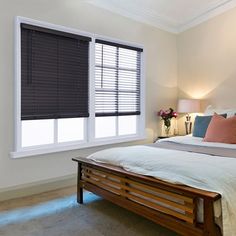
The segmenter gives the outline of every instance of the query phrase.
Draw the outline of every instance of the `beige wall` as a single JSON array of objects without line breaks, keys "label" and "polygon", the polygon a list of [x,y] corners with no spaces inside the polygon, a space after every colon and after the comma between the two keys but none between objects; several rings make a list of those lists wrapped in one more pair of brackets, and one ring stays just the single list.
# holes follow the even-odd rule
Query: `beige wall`
[{"label": "beige wall", "polygon": [[179,97],[184,97],[201,98],[206,100],[205,103],[224,108],[231,107],[236,107],[236,94],[235,90],[236,86],[236,32],[235,28],[236,22],[236,8],[231,10],[187,31],[182,33],[177,37],[178,47],[178,77]]},{"label": "beige wall", "polygon": [[18,15],[86,31],[100,34],[136,43],[143,44],[146,50],[146,126],[149,136],[149,141],[153,139],[152,131],[156,135],[158,127],[157,117],[155,115],[156,111],[164,107],[175,106],[177,94],[177,58],[176,35],[171,34],[146,25],[125,18],[91,6],[79,0],[1,0],[0,17],[0,111],[1,116],[0,123],[0,191],[19,185],[33,183],[37,181],[43,181],[70,175],[76,172],[75,164],[70,159],[75,156],[85,155],[95,150],[95,148],[81,151],[75,151],[58,153],[36,157],[30,157],[18,159],[11,159],[8,154],[13,150],[14,130],[13,124],[14,120],[14,105],[13,101],[14,93],[14,41],[14,17]]}]

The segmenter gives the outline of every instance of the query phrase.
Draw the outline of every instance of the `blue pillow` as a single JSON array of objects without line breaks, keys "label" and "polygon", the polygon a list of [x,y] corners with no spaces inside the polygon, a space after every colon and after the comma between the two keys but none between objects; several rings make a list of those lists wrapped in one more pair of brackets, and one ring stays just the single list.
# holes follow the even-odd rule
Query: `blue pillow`
[{"label": "blue pillow", "polygon": [[[193,135],[195,137],[199,137],[204,138],[208,127],[210,122],[212,118],[212,116],[196,116],[194,124]],[[220,115],[226,118],[227,114],[222,114]]]}]

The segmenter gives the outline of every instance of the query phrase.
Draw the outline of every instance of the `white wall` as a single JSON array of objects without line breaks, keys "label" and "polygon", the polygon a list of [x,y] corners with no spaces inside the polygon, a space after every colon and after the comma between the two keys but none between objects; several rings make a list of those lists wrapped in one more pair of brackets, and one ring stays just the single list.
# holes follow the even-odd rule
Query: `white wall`
[{"label": "white wall", "polygon": [[[178,53],[178,85],[179,89],[178,96],[180,98],[194,98],[202,100],[202,111],[210,104],[219,108],[236,108],[236,95],[235,91],[236,85],[236,32],[235,28],[236,22],[236,7],[199,25],[182,33],[177,37]],[[184,116],[178,122],[180,133],[184,133]]]},{"label": "white wall", "polygon": [[13,123],[14,117],[13,111],[14,107],[13,99],[14,97],[14,42],[14,17],[18,15],[30,18],[100,34],[136,43],[143,44],[146,50],[146,127],[151,139],[153,131],[156,136],[158,127],[158,120],[155,114],[157,110],[171,106],[175,107],[177,95],[177,58],[176,35],[171,34],[108,12],[78,0],[0,0],[0,61],[0,115],[1,113],[0,125],[0,192],[5,189],[19,185],[31,183],[70,175],[76,172],[76,166],[70,159],[75,156],[85,155],[94,151],[95,148],[79,151],[75,151],[51,154],[38,157],[30,157],[18,159],[10,159],[9,154],[13,149],[14,131]]},{"label": "white wall", "polygon": [[195,27],[187,31],[180,34],[177,39],[178,43],[178,57],[179,73],[178,78],[179,96],[205,99],[206,103],[225,108],[230,107],[236,107],[236,95],[235,91],[236,83],[236,32],[235,28],[236,22],[236,7]]}]

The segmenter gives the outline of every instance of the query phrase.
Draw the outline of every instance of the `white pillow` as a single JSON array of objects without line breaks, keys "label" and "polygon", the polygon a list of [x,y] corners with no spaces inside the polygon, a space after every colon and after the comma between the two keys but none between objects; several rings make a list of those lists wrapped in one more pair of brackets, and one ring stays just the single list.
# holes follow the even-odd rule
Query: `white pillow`
[{"label": "white pillow", "polygon": [[214,113],[221,114],[227,114],[227,118],[230,117],[234,116],[236,113],[236,109],[231,108],[227,109],[223,109],[215,108],[211,105],[209,105],[206,109],[204,113],[204,115],[208,116],[209,115],[213,115]]}]

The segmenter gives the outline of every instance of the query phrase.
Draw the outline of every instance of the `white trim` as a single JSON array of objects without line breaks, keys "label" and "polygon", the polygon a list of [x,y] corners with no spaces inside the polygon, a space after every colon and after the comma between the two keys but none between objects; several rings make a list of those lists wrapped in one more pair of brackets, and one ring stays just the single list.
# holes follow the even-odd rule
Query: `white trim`
[{"label": "white trim", "polygon": [[235,7],[236,7],[236,0],[230,0],[226,2],[222,1],[220,2],[222,3],[218,3],[218,5],[213,7],[213,8],[207,10],[207,11],[200,15],[196,17],[190,21],[185,24],[184,24],[176,29],[177,33],[180,33],[192,28],[210,19],[227,11]]},{"label": "white trim", "polygon": [[[145,81],[146,67],[146,53],[144,49],[143,53],[141,53],[141,73],[140,90],[140,105],[141,115],[139,116],[138,117],[139,121],[138,121],[140,125],[139,124],[139,128],[138,132],[141,136],[145,136],[145,131],[146,123],[145,125],[146,119],[145,121],[146,107],[146,85]],[[142,115],[143,113],[145,115]]]},{"label": "white trim", "polygon": [[15,133],[14,148],[15,150],[19,150],[21,146],[21,97],[21,39],[20,34],[21,34],[19,26],[21,22],[19,18],[17,17],[16,16],[15,23],[15,45],[14,49],[15,53],[14,78],[15,88],[14,101],[15,99],[14,115]]},{"label": "white trim", "polygon": [[[16,31],[15,40],[15,85],[15,140],[14,151],[10,153],[11,157],[16,158],[39,155],[64,151],[74,150],[78,149],[110,144],[142,140],[146,138],[144,133],[145,129],[145,83],[144,78],[145,72],[143,55],[141,53],[141,72],[142,70],[141,78],[141,82],[140,86],[142,99],[141,100],[141,114],[137,120],[140,124],[137,129],[137,133],[133,135],[129,135],[109,137],[101,139],[95,139],[95,109],[92,107],[95,103],[95,39],[108,40],[117,43],[125,44],[131,46],[138,47],[143,49],[142,45],[137,44],[102,36],[65,27],[21,17],[16,17],[15,22],[15,33]],[[21,147],[21,75],[21,59],[20,55],[21,49],[21,39],[20,24],[24,23],[53,29],[86,36],[91,37],[92,41],[90,42],[89,61],[90,65],[89,70],[89,96],[90,102],[89,109],[90,117],[84,119],[84,140],[71,142],[66,142],[62,143],[58,142],[58,132],[57,130],[58,124],[57,120],[54,120],[54,144],[42,145],[31,147]],[[117,126],[116,129],[118,133]]]},{"label": "white trim", "polygon": [[159,29],[173,33],[177,33],[177,31],[174,25],[175,21],[165,18],[163,16],[155,14],[155,18],[147,16],[149,15],[144,15],[136,14],[128,10],[128,9],[116,7],[115,6],[112,2],[106,1],[101,1],[87,0],[87,2],[91,4],[104,9],[126,17],[142,23],[147,23],[145,24],[151,25]]},{"label": "white trim", "polygon": [[54,119],[54,142],[55,144],[59,143],[58,132],[58,120],[56,119]]},{"label": "white trim", "polygon": [[90,50],[89,54],[90,58],[89,60],[90,64],[89,71],[89,99],[90,103],[89,110],[89,116],[88,120],[87,133],[89,134],[87,140],[89,142],[94,142],[95,138],[95,109],[92,108],[91,104],[95,104],[95,38],[92,38],[92,42],[90,44]]},{"label": "white trim", "polygon": [[146,139],[146,136],[141,136],[133,135],[135,136],[130,136],[124,137],[120,136],[116,138],[113,137],[109,139],[107,138],[103,140],[98,141],[91,143],[81,143],[76,145],[70,144],[61,144],[53,147],[49,147],[47,148],[43,147],[39,148],[35,147],[33,149],[23,150],[15,152],[11,152],[10,155],[13,158],[20,158],[24,157],[35,156],[53,153],[65,151],[69,151],[87,148],[96,146],[100,146],[105,145],[122,143],[127,142],[142,140]]},{"label": "white trim", "polygon": [[23,23],[37,26],[42,27],[43,27],[51,29],[65,32],[75,34],[82,35],[88,37],[93,37],[94,35],[94,34],[87,32],[83,31],[68,27],[63,26],[50,23],[36,20],[20,16],[16,16],[16,22],[17,20],[18,24]]},{"label": "white trim", "polygon": [[141,11],[141,15],[130,11],[126,8],[117,7],[114,3],[107,1],[101,1],[87,0],[87,2],[91,4],[109,11],[114,12],[120,15],[137,21],[143,23],[150,25],[157,28],[171,33],[178,34],[187,30],[206,21],[235,7],[236,5],[236,0],[219,0],[213,3],[209,4],[204,8],[197,12],[193,18],[185,21],[182,25],[175,20],[176,19],[171,19],[163,15],[147,11]]}]

